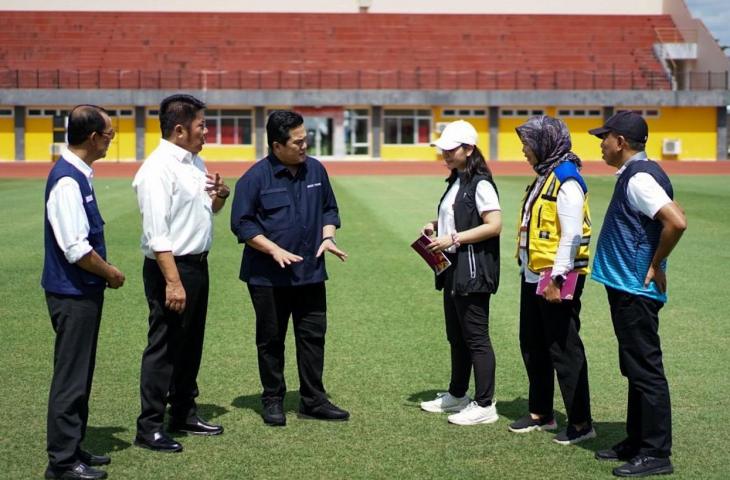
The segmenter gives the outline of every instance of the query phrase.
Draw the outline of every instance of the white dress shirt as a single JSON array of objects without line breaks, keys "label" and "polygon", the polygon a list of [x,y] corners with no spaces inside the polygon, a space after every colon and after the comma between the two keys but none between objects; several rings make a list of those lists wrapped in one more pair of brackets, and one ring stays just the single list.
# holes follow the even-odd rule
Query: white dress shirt
[{"label": "white dress shirt", "polygon": [[142,218],[141,247],[146,258],[155,259],[154,253],[170,251],[175,256],[179,256],[206,252],[211,248],[213,221],[212,200],[206,191],[206,169],[200,157],[162,138],[160,144],[145,161],[135,176],[132,185],[136,193]]},{"label": "white dress shirt", "polygon": [[[632,176],[629,180],[627,187],[627,198],[629,203],[632,207],[648,217],[653,219],[658,211],[663,207],[672,201],[664,190],[658,183],[652,175],[646,172],[639,172]],[[616,177],[620,176],[630,163],[634,161],[648,161],[646,153],[642,151],[632,156],[616,173]]]},{"label": "white dress shirt", "polygon": [[[557,196],[557,211],[561,234],[554,262],[552,276],[566,274],[573,269],[574,260],[578,250],[582,236],[584,192],[577,180],[571,178],[562,183]],[[533,272],[525,266],[528,262],[526,249],[519,248],[521,265],[520,269],[524,274],[526,283],[537,283],[539,279],[539,273]],[[531,205],[532,200],[543,187],[543,181],[537,181],[529,196],[527,205]],[[522,226],[526,226],[529,221],[530,212],[526,209],[523,219]]]},{"label": "white dress shirt", "polygon": [[[457,178],[439,206],[438,222],[437,231],[439,236],[457,233],[455,223],[453,206],[460,186],[460,179]],[[485,212],[501,210],[497,194],[493,186],[487,180],[483,180],[477,183],[476,192],[476,205],[480,216]],[[452,246],[444,251],[451,253],[456,252],[456,247]]]},{"label": "white dress shirt", "polygon": [[[61,177],[51,189],[47,203],[47,216],[58,245],[69,263],[75,263],[90,252],[92,248],[88,241],[89,224],[83,204],[82,194],[78,183],[70,177]],[[92,188],[93,171],[91,167],[66,148],[62,153],[62,157],[83,174]]]}]

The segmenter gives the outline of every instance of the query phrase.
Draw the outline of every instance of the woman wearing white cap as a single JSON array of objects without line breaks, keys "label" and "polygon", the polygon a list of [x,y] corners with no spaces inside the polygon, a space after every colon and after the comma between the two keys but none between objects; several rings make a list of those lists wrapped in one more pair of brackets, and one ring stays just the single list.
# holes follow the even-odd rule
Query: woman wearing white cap
[{"label": "woman wearing white cap", "polygon": [[[451,378],[448,392],[438,394],[436,399],[421,403],[421,409],[430,412],[455,412],[447,418],[451,424],[470,425],[496,422],[498,418],[494,400],[495,358],[489,335],[488,321],[490,296],[497,291],[499,279],[499,237],[501,230],[501,213],[496,186],[483,156],[477,146],[477,131],[467,122],[460,120],[448,125],[433,146],[438,147],[451,174],[447,180],[448,186],[438,205],[438,219],[426,224],[422,231],[428,236],[436,235],[429,247],[432,251],[443,251],[453,264],[436,278],[436,288],[443,291],[446,331],[451,351]],[[473,401],[466,395],[472,369],[474,370],[475,392]]]}]

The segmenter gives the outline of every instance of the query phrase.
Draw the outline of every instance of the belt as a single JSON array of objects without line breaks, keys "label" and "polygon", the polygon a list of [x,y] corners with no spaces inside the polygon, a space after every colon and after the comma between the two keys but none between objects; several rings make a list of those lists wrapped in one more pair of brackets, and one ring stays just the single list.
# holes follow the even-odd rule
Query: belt
[{"label": "belt", "polygon": [[206,251],[201,253],[184,255],[180,256],[175,256],[175,261],[181,263],[201,263],[206,261],[209,252]]}]

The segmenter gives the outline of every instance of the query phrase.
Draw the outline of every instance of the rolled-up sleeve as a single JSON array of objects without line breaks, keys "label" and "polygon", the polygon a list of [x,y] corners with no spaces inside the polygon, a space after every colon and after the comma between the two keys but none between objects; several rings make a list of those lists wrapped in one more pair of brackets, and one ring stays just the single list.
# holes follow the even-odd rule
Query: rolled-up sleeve
[{"label": "rolled-up sleeve", "polygon": [[173,242],[170,235],[170,228],[172,199],[173,179],[167,178],[161,170],[155,169],[137,180],[134,185],[137,195],[138,203],[142,217],[142,233],[150,249],[155,252],[173,251]]},{"label": "rolled-up sleeve", "polygon": [[238,243],[243,243],[257,235],[264,234],[264,230],[258,221],[256,217],[259,193],[260,189],[256,180],[253,175],[244,175],[236,182],[234,197],[231,209],[231,230],[238,239]]},{"label": "rolled-up sleeve", "polygon": [[341,225],[338,207],[334,193],[326,170],[322,166],[323,181],[322,181],[324,189],[322,197],[322,205],[323,213],[322,217],[323,225],[333,225],[338,229]]},{"label": "rolled-up sleeve", "polygon": [[69,177],[62,177],[50,191],[47,205],[47,216],[55,237],[56,242],[63,253],[67,261],[72,264],[78,261],[93,249],[88,241],[89,223],[83,205],[83,201],[80,189],[77,183]]}]

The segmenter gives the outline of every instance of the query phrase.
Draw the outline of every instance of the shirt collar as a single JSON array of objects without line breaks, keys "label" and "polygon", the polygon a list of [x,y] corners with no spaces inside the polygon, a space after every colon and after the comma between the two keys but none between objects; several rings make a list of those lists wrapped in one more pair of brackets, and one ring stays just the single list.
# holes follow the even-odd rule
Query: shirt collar
[{"label": "shirt collar", "polygon": [[[286,175],[287,174],[294,177],[286,166],[272,153],[267,156],[267,158],[271,165],[273,172],[274,176]],[[300,165],[297,171],[297,176],[302,175],[306,172],[306,167],[307,161],[306,161]]]},{"label": "shirt collar", "polygon": [[64,151],[62,152],[62,156],[65,160],[71,164],[85,176],[89,180],[93,179],[93,169],[67,147],[64,147]]},{"label": "shirt collar", "polygon": [[632,161],[645,161],[649,159],[645,151],[640,151],[635,154],[627,160],[621,168],[617,170],[615,174],[617,177],[621,175]]},{"label": "shirt collar", "polygon": [[160,146],[165,152],[170,154],[174,158],[178,161],[182,163],[192,163],[194,159],[195,155],[181,147],[165,139],[160,139]]}]

